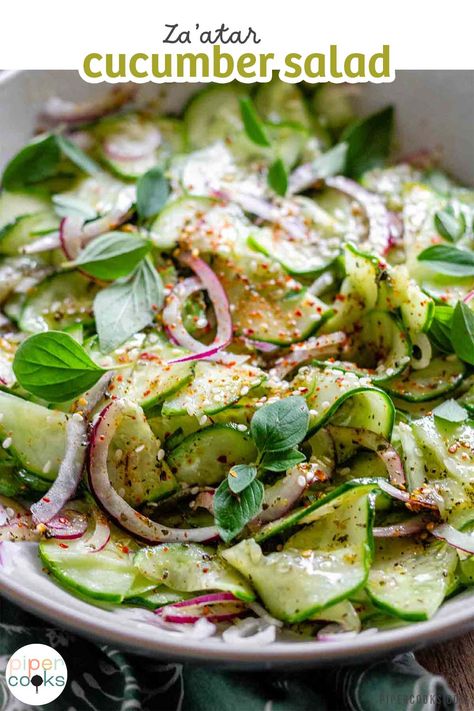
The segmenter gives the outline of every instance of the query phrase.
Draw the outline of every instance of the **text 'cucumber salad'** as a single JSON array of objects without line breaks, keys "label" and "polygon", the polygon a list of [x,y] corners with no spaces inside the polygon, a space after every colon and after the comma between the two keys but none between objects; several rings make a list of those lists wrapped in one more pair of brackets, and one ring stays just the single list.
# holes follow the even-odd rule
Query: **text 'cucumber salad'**
[{"label": "text 'cucumber salad'", "polygon": [[211,85],[194,95],[180,116],[162,115],[160,100],[140,105],[133,89],[123,86],[94,102],[79,104],[51,98],[39,118],[40,133],[5,166],[0,197],[0,560],[14,559],[19,541],[36,541],[44,572],[87,601],[143,608],[148,621],[168,630],[196,630],[232,641],[253,635],[264,645],[281,633],[323,640],[430,618],[446,598],[474,583],[474,190],[462,186],[441,170],[434,155],[422,150],[395,161],[392,106],[362,119],[353,113],[353,87],[329,84],[310,89],[274,81],[259,86]]}]

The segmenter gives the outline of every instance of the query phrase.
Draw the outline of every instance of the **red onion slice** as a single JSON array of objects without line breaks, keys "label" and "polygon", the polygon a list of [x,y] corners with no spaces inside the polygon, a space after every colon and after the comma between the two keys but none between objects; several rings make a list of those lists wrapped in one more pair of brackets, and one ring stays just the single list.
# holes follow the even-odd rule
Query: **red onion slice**
[{"label": "red onion slice", "polygon": [[382,199],[379,195],[370,192],[354,181],[343,176],[335,176],[325,180],[326,185],[343,193],[356,200],[363,208],[366,214],[369,224],[369,233],[368,240],[373,249],[382,255],[389,245],[391,236],[391,231],[389,214]]},{"label": "red onion slice", "polygon": [[439,539],[444,541],[449,545],[463,552],[474,555],[474,533],[463,532],[456,529],[451,525],[447,523],[444,523],[437,526],[431,530],[432,535]]},{"label": "red onion slice", "polygon": [[104,142],[103,148],[106,155],[112,160],[127,161],[139,160],[148,157],[157,149],[161,142],[161,134],[157,127],[150,124],[146,126],[134,125],[130,127],[128,132],[118,132],[108,137]]},{"label": "red onion slice", "polygon": [[340,355],[344,347],[348,342],[348,337],[344,332],[340,331],[334,333],[317,337],[312,337],[301,343],[293,345],[289,354],[279,359],[271,371],[271,374],[283,379],[286,375],[299,365],[311,359],[325,359],[332,356]]},{"label": "red onion slice", "polygon": [[90,535],[83,537],[79,543],[80,549],[87,553],[95,553],[103,550],[110,540],[111,532],[106,518],[103,512],[94,507],[92,513],[94,520],[94,528]]},{"label": "red onion slice", "polygon": [[386,467],[389,478],[392,485],[401,486],[405,486],[406,482],[405,474],[401,458],[393,446],[382,436],[371,431],[360,428],[342,427],[329,425],[328,430],[333,437],[339,433],[350,435],[353,444],[359,445],[375,453],[382,460]]},{"label": "red onion slice", "polygon": [[398,523],[380,527],[373,527],[373,533],[374,537],[382,538],[389,537],[401,537],[414,535],[425,531],[427,525],[433,519],[425,514],[420,514]]},{"label": "red onion slice", "polygon": [[444,501],[440,495],[433,489],[426,487],[409,492],[405,490],[393,485],[388,481],[380,479],[377,482],[381,490],[391,497],[396,499],[406,504],[409,509],[416,510],[423,508],[438,512],[439,515],[443,516],[445,511],[445,506]]},{"label": "red onion slice", "polygon": [[230,620],[241,614],[246,610],[245,604],[231,593],[221,592],[203,595],[198,597],[171,604],[157,609],[156,614],[160,615],[165,622],[191,624],[193,624],[204,617],[211,622],[221,622]]},{"label": "red onion slice", "polygon": [[76,413],[69,418],[66,427],[66,447],[64,457],[61,463],[57,477],[48,491],[39,501],[31,506],[31,511],[36,522],[47,524],[56,516],[74,494],[80,481],[85,462],[87,441],[87,430],[88,418],[99,402],[104,396],[113,373],[106,373],[85,397],[86,403],[82,414]]},{"label": "red onion slice", "polygon": [[86,515],[80,512],[69,509],[67,509],[53,517],[47,524],[48,533],[53,537],[59,539],[71,540],[81,538],[87,530],[87,519]]},{"label": "red onion slice", "polygon": [[265,488],[263,509],[249,524],[250,529],[254,530],[265,524],[278,519],[285,515],[302,495],[306,489],[312,482],[314,477],[309,470],[307,477],[297,466],[291,470],[281,479],[276,482],[273,486]]},{"label": "red onion slice", "polygon": [[463,301],[467,304],[473,299],[474,299],[474,290],[472,290],[464,297]]},{"label": "red onion slice", "polygon": [[[168,298],[168,302],[163,312],[163,322],[167,330],[172,336],[173,340],[186,349],[192,351],[192,354],[170,360],[169,363],[175,363],[207,358],[212,358],[222,351],[232,340],[233,330],[228,298],[218,278],[211,268],[201,259],[187,252],[180,257],[180,261],[194,271],[198,277],[190,278],[178,284]],[[194,339],[185,329],[182,319],[181,311],[187,298],[200,289],[206,289],[215,311],[217,326],[216,335],[212,343],[207,346]]]},{"label": "red onion slice", "polygon": [[89,447],[88,464],[90,486],[95,498],[110,517],[116,521],[117,525],[131,533],[140,539],[150,543],[161,542],[201,542],[210,540],[217,536],[218,532],[216,527],[205,527],[193,529],[182,529],[170,528],[152,520],[134,509],[115,491],[110,481],[107,466],[107,460],[109,447],[118,426],[122,413],[126,411],[127,406],[125,400],[117,399],[110,403],[99,415],[94,426]]},{"label": "red onion slice", "polygon": [[114,87],[109,92],[98,97],[82,103],[77,103],[65,100],[58,97],[51,97],[44,106],[40,114],[40,120],[46,121],[49,125],[68,124],[77,124],[92,121],[114,112],[134,98],[137,91],[137,86],[131,83]]}]

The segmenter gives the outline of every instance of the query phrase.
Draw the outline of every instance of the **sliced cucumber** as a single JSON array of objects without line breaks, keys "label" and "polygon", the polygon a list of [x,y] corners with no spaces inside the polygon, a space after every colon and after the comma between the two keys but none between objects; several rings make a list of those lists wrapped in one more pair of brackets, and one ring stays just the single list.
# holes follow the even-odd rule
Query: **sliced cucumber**
[{"label": "sliced cucumber", "polygon": [[260,84],[255,99],[255,105],[260,115],[266,121],[277,124],[288,122],[293,122],[299,124],[307,129],[311,129],[311,117],[302,92],[300,88],[294,84],[289,84],[275,79],[264,84]]},{"label": "sliced cucumber", "polygon": [[398,265],[385,270],[386,279],[379,284],[379,290],[378,307],[392,311],[399,307],[403,323],[411,335],[429,331],[433,319],[435,306],[432,298],[426,294],[410,276],[407,268],[403,265]]},{"label": "sliced cucumber", "polygon": [[65,432],[67,420],[66,414],[55,410],[50,410],[42,406],[4,392],[0,392],[0,430],[4,449],[8,450],[18,463],[26,469],[46,479],[54,479],[64,456],[66,444]]},{"label": "sliced cucumber", "polygon": [[248,432],[242,431],[235,426],[229,425],[213,425],[188,436],[175,448],[170,452],[167,461],[177,480],[189,484],[212,485],[221,481],[236,463],[250,463],[256,460],[257,450]]},{"label": "sliced cucumber", "polygon": [[176,603],[185,599],[190,596],[173,590],[164,585],[162,585],[148,592],[144,592],[140,594],[134,593],[129,597],[124,600],[125,604],[140,606],[153,611],[166,605]]},{"label": "sliced cucumber", "polygon": [[78,272],[66,272],[57,274],[47,278],[40,283],[27,298],[22,311],[19,324],[21,330],[32,333],[48,330],[61,330],[76,323],[88,324],[93,322],[93,299],[98,290],[97,285]]},{"label": "sliced cucumber", "polygon": [[194,379],[175,395],[165,400],[162,410],[163,416],[190,415],[210,415],[224,409],[246,395],[249,391],[262,383],[266,377],[265,373],[259,369],[245,364],[232,366],[211,362],[200,361],[196,364]]},{"label": "sliced cucumber", "polygon": [[343,236],[338,223],[332,216],[307,197],[299,197],[292,200],[292,207],[297,209],[307,230],[303,239],[298,239],[292,236],[277,226],[253,230],[249,239],[249,244],[256,249],[279,262],[289,273],[297,275],[314,274],[326,268],[335,258],[339,254]]},{"label": "sliced cucumber", "polygon": [[150,235],[154,245],[159,249],[170,250],[175,248],[188,228],[191,232],[195,227],[197,221],[216,203],[209,198],[196,196],[182,196],[173,202],[169,203],[159,214],[150,227]]},{"label": "sliced cucumber", "polygon": [[136,555],[134,560],[135,568],[146,577],[158,584],[164,583],[173,589],[182,592],[195,592],[207,590],[218,590],[231,592],[237,597],[243,600],[250,601],[255,597],[251,588],[240,574],[234,570],[216,552],[212,547],[193,544],[172,543],[167,545],[162,544],[140,550]]},{"label": "sliced cucumber", "polygon": [[127,381],[127,396],[133,400],[146,410],[150,409],[158,405],[189,383],[193,377],[195,366],[194,362],[170,363],[167,362],[186,353],[181,349],[177,348],[155,337],[149,337],[142,350]]},{"label": "sliced cucumber", "polygon": [[355,373],[342,371],[335,368],[322,368],[315,366],[303,366],[292,382],[292,390],[298,390],[306,397],[310,411],[310,423],[309,432],[314,432],[328,422],[345,426],[364,428],[381,434],[386,438],[390,438],[394,420],[395,410],[389,396],[383,391],[371,385],[366,378],[359,378]]},{"label": "sliced cucumber", "polygon": [[12,366],[16,351],[20,341],[11,334],[6,334],[4,337],[0,336],[0,389],[6,388],[11,389],[16,381]]},{"label": "sliced cucumber", "polygon": [[0,235],[0,254],[13,256],[21,254],[23,247],[32,241],[37,237],[48,232],[53,232],[57,230],[59,226],[59,220],[52,211],[45,211],[30,215],[26,215],[18,218],[14,223],[3,229]]},{"label": "sliced cucumber", "polygon": [[402,324],[390,313],[379,310],[374,310],[362,316],[353,336],[353,347],[350,359],[355,361],[359,365],[369,369],[368,374],[373,382],[383,382],[404,371],[410,361],[411,353],[411,343],[408,335],[404,330]]},{"label": "sliced cucumber", "polygon": [[441,479],[447,476],[452,478],[468,488],[472,485],[472,476],[474,464],[474,428],[469,420],[462,423],[452,423],[433,416],[428,416],[411,422],[412,431],[424,460],[426,476],[430,479]]},{"label": "sliced cucumber", "polygon": [[318,85],[313,97],[312,104],[313,111],[323,124],[336,133],[340,133],[344,128],[356,119],[353,106],[353,97],[347,85],[328,83]]},{"label": "sliced cucumber", "polygon": [[414,370],[410,368],[400,375],[393,379],[387,380],[383,383],[383,388],[392,395],[409,402],[422,402],[429,401],[451,392],[459,386],[465,377],[466,369],[463,363],[453,355],[434,357],[427,367],[419,370]]},{"label": "sliced cucumber", "polygon": [[458,558],[454,549],[437,541],[428,545],[405,538],[377,539],[375,558],[370,571],[367,586],[367,591],[373,603],[379,608],[404,620],[411,621],[427,620],[436,612],[445,598],[456,569]]},{"label": "sliced cucumber", "polygon": [[196,96],[192,98],[185,112],[184,118],[190,149],[195,150],[209,145],[214,142],[231,138],[237,133],[241,132],[243,127],[239,103],[239,99],[245,92],[245,87],[233,84],[213,86],[201,90]]},{"label": "sliced cucumber", "polygon": [[420,182],[421,176],[420,171],[405,163],[385,168],[375,168],[364,173],[361,178],[362,185],[370,191],[382,195],[386,201],[388,209],[399,212],[403,206],[403,194],[406,186],[412,183]]},{"label": "sliced cucumber", "polygon": [[103,550],[92,553],[85,551],[81,539],[64,541],[56,539],[42,540],[39,545],[39,554],[42,562],[54,577],[73,591],[92,599],[116,603],[122,603],[132,587],[137,576],[137,570],[133,564],[133,556],[136,546],[131,540],[121,538],[115,533]]},{"label": "sliced cucumber", "polygon": [[256,340],[268,342],[283,346],[304,340],[314,332],[332,313],[325,304],[296,283],[294,292],[288,290],[288,275],[274,270],[270,261],[255,253],[248,256],[249,264],[241,259],[237,260],[217,258],[213,266],[233,307],[233,323],[238,334]]},{"label": "sliced cucumber", "polygon": [[49,196],[39,193],[31,192],[8,192],[4,190],[0,193],[0,232],[6,227],[12,225],[18,218],[45,210],[50,206],[50,200]]},{"label": "sliced cucumber", "polygon": [[168,466],[159,457],[160,443],[154,436],[143,412],[139,406],[128,400],[128,406],[119,423],[115,434],[110,444],[107,459],[109,476],[113,487],[129,504],[136,508],[145,502],[159,499],[172,493],[177,487],[176,481]]},{"label": "sliced cucumber", "polygon": [[371,530],[373,515],[373,501],[369,491],[356,488],[347,492],[341,499],[337,510],[328,511],[324,517],[299,531],[289,538],[282,551],[264,555],[259,545],[252,539],[245,540],[222,553],[224,558],[251,581],[269,612],[278,618],[288,622],[300,622],[345,599],[365,585],[372,557]]}]

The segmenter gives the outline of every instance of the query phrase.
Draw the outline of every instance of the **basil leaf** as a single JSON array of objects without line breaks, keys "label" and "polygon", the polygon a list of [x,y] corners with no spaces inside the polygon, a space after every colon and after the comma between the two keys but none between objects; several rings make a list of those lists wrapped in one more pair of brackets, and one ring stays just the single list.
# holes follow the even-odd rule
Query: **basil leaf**
[{"label": "basil leaf", "polygon": [[474,253],[461,249],[447,245],[436,245],[423,250],[417,257],[418,261],[428,262],[431,268],[443,274],[455,276],[474,276]]},{"label": "basil leaf", "polygon": [[259,117],[251,99],[247,97],[240,99],[240,105],[241,115],[245,130],[248,137],[252,142],[260,146],[267,147],[271,146],[264,124]]},{"label": "basil leaf", "polygon": [[453,348],[451,340],[451,326],[454,310],[451,306],[447,305],[445,306],[436,306],[433,319],[429,331],[429,335],[433,343],[442,351],[446,353],[453,353]]},{"label": "basil leaf", "polygon": [[20,385],[29,392],[49,402],[63,402],[74,398],[82,394],[95,384],[105,371],[94,363],[81,346],[73,337],[66,333],[57,331],[49,331],[30,336],[21,344],[16,353],[13,363],[13,370]]},{"label": "basil leaf", "polygon": [[70,140],[60,134],[56,136],[57,145],[65,156],[84,172],[93,175],[99,173],[100,169],[96,162],[89,157],[86,153]]},{"label": "basil leaf", "polygon": [[217,489],[214,497],[214,516],[221,538],[226,542],[231,540],[240,533],[247,524],[250,521],[259,513],[262,507],[264,492],[264,486],[259,480],[255,479],[238,495],[233,494],[230,488],[227,480],[224,480]]},{"label": "basil leaf", "polygon": [[455,400],[451,399],[444,402],[432,410],[434,416],[449,422],[458,423],[465,421],[468,417],[468,413],[466,409],[460,406]]},{"label": "basil leaf", "polygon": [[326,152],[317,157],[312,163],[312,168],[320,180],[343,173],[346,165],[348,148],[348,144],[344,142],[336,145]]},{"label": "basil leaf", "polygon": [[288,188],[288,175],[283,159],[279,158],[270,166],[268,173],[268,185],[279,195],[284,197]]},{"label": "basil leaf", "polygon": [[140,219],[144,220],[156,216],[167,202],[170,193],[169,184],[162,171],[159,167],[154,167],[138,179],[137,186],[137,197],[136,202],[138,215]]},{"label": "basil leaf", "polygon": [[112,232],[103,235],[89,243],[74,262],[74,266],[80,266],[84,271],[93,276],[105,280],[113,280],[126,276],[131,273],[150,250],[152,242],[139,236],[124,232]]},{"label": "basil leaf", "polygon": [[2,182],[3,188],[7,190],[17,190],[34,184],[52,177],[57,173],[59,163],[61,159],[61,152],[56,139],[55,135],[48,135],[32,142],[22,149],[8,164],[4,172]]},{"label": "basil leaf", "polygon": [[454,349],[460,359],[474,366],[474,313],[466,303],[458,302],[454,310],[451,329],[451,338]]},{"label": "basil leaf", "polygon": [[452,206],[448,205],[445,209],[437,212],[434,217],[434,221],[435,227],[439,235],[452,242],[456,241],[462,237],[466,230],[466,221],[462,212],[456,215]]},{"label": "basil leaf", "polygon": [[256,478],[257,472],[256,466],[243,464],[233,466],[228,475],[228,484],[231,491],[236,494],[241,492]]},{"label": "basil leaf", "polygon": [[349,126],[342,134],[341,140],[348,144],[346,159],[345,174],[350,177],[358,178],[365,172],[384,163],[389,155],[391,147],[394,121],[394,108],[390,106]]},{"label": "basil leaf", "polygon": [[302,462],[306,459],[305,455],[295,449],[286,450],[277,452],[268,452],[264,455],[261,466],[270,471],[276,472],[285,471]]},{"label": "basil leaf", "polygon": [[163,285],[160,277],[153,265],[148,258],[140,263],[129,277],[119,280],[96,295],[94,302],[94,311],[99,342],[101,352],[108,353],[123,344],[126,340],[152,322],[156,312],[163,305]]},{"label": "basil leaf", "polygon": [[264,406],[255,412],[251,420],[250,431],[256,445],[260,452],[280,452],[294,447],[302,441],[307,432],[309,420],[309,413],[305,399],[300,396],[291,396],[277,402]]}]

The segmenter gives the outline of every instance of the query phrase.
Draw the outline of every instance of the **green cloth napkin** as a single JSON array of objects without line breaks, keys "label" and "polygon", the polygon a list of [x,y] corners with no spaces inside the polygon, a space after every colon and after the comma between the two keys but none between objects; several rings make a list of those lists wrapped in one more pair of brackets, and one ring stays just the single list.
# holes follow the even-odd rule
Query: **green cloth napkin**
[{"label": "green cloth napkin", "polygon": [[401,655],[390,661],[378,661],[362,666],[305,670],[298,672],[233,672],[195,666],[161,662],[123,653],[106,645],[98,645],[59,629],[53,628],[1,598],[0,625],[0,711],[16,711],[24,708],[9,693],[4,676],[6,664],[10,655],[23,645],[34,643],[44,643],[56,648],[65,659],[69,675],[66,689],[56,701],[35,708],[51,711],[338,711],[402,711],[441,711],[456,708],[455,697],[443,678],[431,674],[418,664],[411,653]]}]

